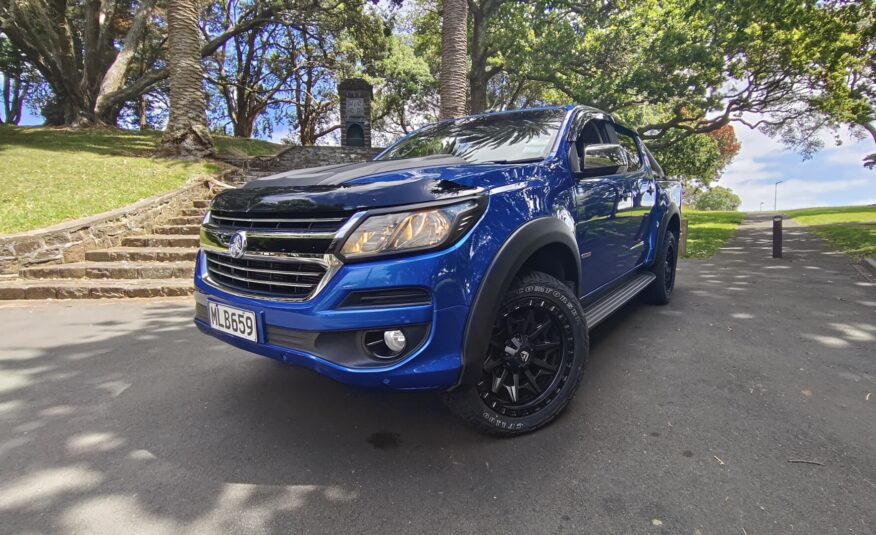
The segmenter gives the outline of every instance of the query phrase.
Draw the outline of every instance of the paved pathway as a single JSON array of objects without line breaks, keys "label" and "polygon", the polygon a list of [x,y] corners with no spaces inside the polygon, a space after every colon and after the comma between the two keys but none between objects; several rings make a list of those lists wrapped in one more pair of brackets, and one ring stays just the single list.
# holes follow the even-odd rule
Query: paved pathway
[{"label": "paved pathway", "polygon": [[788,229],[786,259],[769,259],[768,223],[759,218],[746,223],[724,251],[709,261],[683,263],[676,297],[669,307],[630,306],[597,330],[588,373],[578,396],[558,422],[538,433],[510,441],[480,437],[452,419],[433,395],[372,393],[347,389],[311,374],[237,351],[200,335],[190,324],[191,306],[187,300],[8,304],[0,307],[0,533],[217,533],[221,532],[322,533],[366,532],[379,533],[483,532],[488,533],[876,533],[876,286],[846,261],[797,228]]}]

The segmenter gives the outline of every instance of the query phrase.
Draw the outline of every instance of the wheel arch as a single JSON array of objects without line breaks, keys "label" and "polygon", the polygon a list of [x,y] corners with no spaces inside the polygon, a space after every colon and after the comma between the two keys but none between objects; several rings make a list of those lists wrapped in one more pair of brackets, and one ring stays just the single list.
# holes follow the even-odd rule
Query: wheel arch
[{"label": "wheel arch", "polygon": [[544,217],[527,223],[516,230],[502,246],[485,274],[469,313],[463,340],[462,355],[462,371],[459,382],[455,387],[474,384],[479,376],[481,360],[487,348],[495,316],[514,279],[525,270],[543,271],[570,285],[576,296],[580,287],[581,271],[577,242],[571,229],[559,219],[552,217]]},{"label": "wheel arch", "polygon": [[667,231],[674,232],[678,239],[680,236],[680,223],[681,213],[678,207],[674,202],[670,202],[664,211],[659,224],[656,230],[656,239],[650,247],[650,250],[646,258],[645,265],[651,267],[656,257],[656,249],[660,247]]}]

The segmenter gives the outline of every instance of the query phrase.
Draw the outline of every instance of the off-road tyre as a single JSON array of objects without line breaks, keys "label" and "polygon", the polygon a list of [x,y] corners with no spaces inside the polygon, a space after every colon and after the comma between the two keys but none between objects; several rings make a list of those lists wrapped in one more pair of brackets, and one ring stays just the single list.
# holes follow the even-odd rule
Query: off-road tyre
[{"label": "off-road tyre", "polygon": [[503,302],[494,324],[489,348],[483,358],[481,373],[477,384],[452,390],[444,395],[444,401],[452,412],[481,432],[499,436],[516,436],[534,431],[550,423],[567,407],[579,387],[589,349],[589,341],[584,312],[578,299],[570,288],[555,278],[542,272],[529,272],[515,279]]},{"label": "off-road tyre", "polygon": [[663,241],[657,252],[656,258],[651,270],[657,278],[642,292],[642,297],[645,302],[655,305],[664,305],[670,302],[674,289],[678,256],[677,237],[673,232],[666,231]]}]

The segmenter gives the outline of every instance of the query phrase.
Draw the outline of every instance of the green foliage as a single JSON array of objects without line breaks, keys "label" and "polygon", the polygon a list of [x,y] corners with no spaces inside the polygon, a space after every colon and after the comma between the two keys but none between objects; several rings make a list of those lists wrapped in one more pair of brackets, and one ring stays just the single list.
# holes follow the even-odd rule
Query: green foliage
[{"label": "green foliage", "polygon": [[809,230],[826,240],[834,248],[856,259],[876,256],[876,206],[859,206],[803,209],[785,212],[789,216],[802,225],[807,226]]},{"label": "green foliage", "polygon": [[697,192],[691,204],[695,210],[706,211],[736,211],[741,203],[740,197],[734,193],[731,189],[720,186],[716,186]]},{"label": "green foliage", "polygon": [[[428,63],[424,58],[417,55],[413,46],[401,36],[392,36],[389,40],[386,55],[374,63],[373,75],[366,78],[375,86],[375,95],[372,104],[372,127],[375,132],[381,133],[388,138],[408,133],[422,123],[423,119],[430,120],[435,119],[431,106],[436,99],[437,89],[437,80]],[[388,142],[392,139],[386,139],[381,141]]]},{"label": "green foliage", "polygon": [[[639,131],[655,151],[681,143],[689,136],[713,132],[732,121],[746,123],[746,113],[758,113],[765,119],[752,125],[784,139],[801,150],[818,145],[817,129],[843,123],[868,121],[873,126],[872,102],[873,98],[873,2],[766,0],[655,0],[590,3],[579,0],[544,0],[536,2],[499,2],[489,34],[491,50],[487,68],[498,67],[515,78],[544,83],[533,103],[555,90],[572,102],[591,104],[619,115]],[[708,184],[718,161],[706,141],[699,139],[678,150],[694,156],[690,168],[674,165],[679,175],[695,176]]]},{"label": "green foliage", "polygon": [[713,256],[733,235],[736,229],[746,216],[742,212],[701,212],[686,210],[682,216],[688,220],[688,229],[689,235],[687,243],[687,258],[701,259]]},{"label": "green foliage", "polygon": [[686,184],[694,184],[708,186],[719,177],[725,166],[720,150],[716,141],[705,134],[681,137],[678,133],[671,133],[670,138],[680,137],[678,141],[668,145],[656,145],[652,150],[665,173],[669,176],[680,178]]},{"label": "green foliage", "polygon": [[[3,157],[3,165],[0,169],[0,233],[10,233],[39,228],[117,208],[176,188],[195,175],[213,174],[219,169],[213,164],[152,158],[161,137],[161,132],[134,132],[111,129],[87,130],[69,130],[0,126],[0,153]],[[276,145],[265,142],[220,137],[215,140],[221,155],[264,154],[275,149]]]}]

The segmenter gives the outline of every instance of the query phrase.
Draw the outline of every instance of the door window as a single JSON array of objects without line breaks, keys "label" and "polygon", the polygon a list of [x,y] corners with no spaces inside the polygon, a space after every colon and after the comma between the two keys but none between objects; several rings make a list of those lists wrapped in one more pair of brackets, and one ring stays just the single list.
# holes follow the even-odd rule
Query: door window
[{"label": "door window", "polygon": [[622,128],[615,128],[619,144],[624,148],[627,154],[629,172],[634,172],[642,169],[643,164],[640,152],[635,139],[632,135],[628,133]]}]

